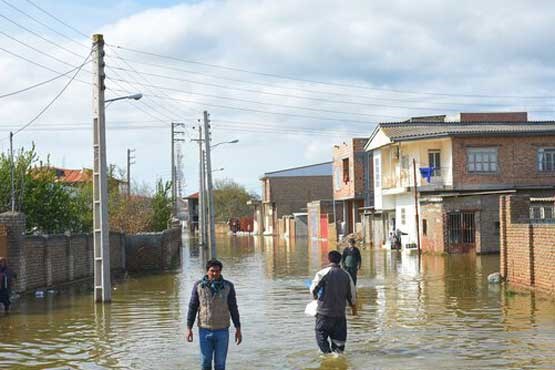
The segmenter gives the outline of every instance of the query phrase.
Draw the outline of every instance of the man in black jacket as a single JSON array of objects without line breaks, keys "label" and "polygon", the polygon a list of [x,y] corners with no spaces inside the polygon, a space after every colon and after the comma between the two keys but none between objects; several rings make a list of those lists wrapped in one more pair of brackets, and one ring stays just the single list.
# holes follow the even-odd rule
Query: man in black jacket
[{"label": "man in black jacket", "polygon": [[357,273],[361,266],[361,257],[360,250],[356,246],[356,241],[353,237],[348,240],[349,244],[343,251],[341,260],[341,264],[344,270],[348,272],[352,279],[354,284],[357,285]]},{"label": "man in black jacket", "polygon": [[[345,309],[348,302],[352,309],[353,315],[356,315],[356,288],[349,274],[340,268],[341,254],[336,250],[328,252],[328,257],[329,265],[317,272],[311,285],[310,291],[314,298],[318,300],[318,304],[315,328],[317,342],[320,349],[323,353],[327,353],[336,352],[340,353],[344,351],[347,335],[347,329]],[[331,348],[328,340],[328,336],[331,341]]]}]

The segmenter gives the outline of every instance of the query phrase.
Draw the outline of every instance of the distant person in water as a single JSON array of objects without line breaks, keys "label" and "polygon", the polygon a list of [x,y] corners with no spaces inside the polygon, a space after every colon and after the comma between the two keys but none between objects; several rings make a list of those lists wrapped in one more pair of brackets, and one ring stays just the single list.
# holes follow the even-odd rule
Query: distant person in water
[{"label": "distant person in water", "polygon": [[352,279],[355,285],[357,284],[357,274],[360,269],[361,265],[361,257],[360,250],[356,246],[356,241],[353,237],[347,240],[349,244],[343,251],[341,259],[341,264],[344,270],[348,272]]},{"label": "distant person in water", "polygon": [[5,312],[9,312],[10,307],[11,303],[10,298],[11,292],[11,288],[13,284],[13,281],[16,275],[8,266],[6,257],[0,257],[0,303],[2,303],[4,307]]},{"label": "distant person in water", "polygon": [[[317,272],[313,280],[310,288],[310,292],[317,301],[318,305],[316,317],[315,330],[317,343],[321,351],[325,354],[333,352],[340,353],[344,351],[347,337],[347,332],[346,315],[345,311],[347,302],[351,306],[353,315],[356,315],[356,288],[349,274],[340,268],[341,254],[337,251],[333,250],[328,253],[328,257],[329,265]],[[328,337],[331,341],[331,347],[329,342]]]},{"label": "distant person in water", "polygon": [[206,275],[194,284],[189,304],[187,319],[187,330],[186,335],[188,343],[193,341],[193,333],[192,328],[198,313],[199,338],[201,353],[201,370],[211,370],[213,361],[215,370],[225,370],[226,359],[228,350],[230,317],[236,329],[235,336],[235,341],[238,346],[242,342],[240,319],[234,286],[230,281],[225,280],[221,274],[223,264],[217,260],[209,260],[206,265]]}]

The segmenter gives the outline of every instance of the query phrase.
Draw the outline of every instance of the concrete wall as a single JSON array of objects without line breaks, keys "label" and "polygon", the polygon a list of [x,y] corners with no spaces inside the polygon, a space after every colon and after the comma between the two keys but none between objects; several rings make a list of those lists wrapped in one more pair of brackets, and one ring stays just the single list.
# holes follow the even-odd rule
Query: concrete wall
[{"label": "concrete wall", "polygon": [[535,288],[555,295],[555,250],[554,246],[555,234],[555,224],[533,224],[530,220],[530,197],[523,195],[519,196],[511,195],[501,197],[499,201],[499,207],[501,227],[500,238],[501,249],[500,268],[501,275],[509,282],[516,285]]},{"label": "concrete wall", "polygon": [[175,227],[174,229],[166,230],[160,233],[145,233],[126,236],[126,248],[127,270],[131,272],[138,272],[148,270],[166,270],[174,268],[179,265],[181,244],[181,230]]},{"label": "concrete wall", "polygon": [[[18,275],[16,282],[16,291],[23,291],[54,286],[93,276],[93,242],[91,234],[24,236],[25,224],[25,216],[20,213],[7,212],[0,215],[0,225],[4,225],[7,230],[7,254],[9,265]],[[154,267],[158,269],[165,269],[170,268],[180,261],[179,257],[181,242],[181,229],[172,229],[161,233],[155,233],[147,235],[127,236],[120,233],[110,232],[110,259],[112,272],[127,270],[133,271],[143,270],[142,266]],[[148,249],[148,253],[142,252]]]}]

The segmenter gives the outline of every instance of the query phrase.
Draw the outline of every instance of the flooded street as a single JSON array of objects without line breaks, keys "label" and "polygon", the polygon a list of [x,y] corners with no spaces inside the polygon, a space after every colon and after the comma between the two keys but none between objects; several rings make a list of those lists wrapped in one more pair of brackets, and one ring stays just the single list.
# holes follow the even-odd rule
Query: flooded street
[{"label": "flooded street", "polygon": [[[218,241],[218,256],[224,262],[223,276],[235,283],[243,328],[244,343],[239,346],[229,343],[228,368],[232,370],[280,369],[488,369],[555,368],[555,302],[552,297],[524,292],[517,293],[487,283],[487,275],[498,270],[499,256],[454,255],[450,256],[423,256],[420,262],[417,256],[379,250],[362,250],[363,263],[358,285],[358,317],[348,316],[349,332],[346,355],[338,359],[321,359],[314,338],[314,319],[305,316],[303,311],[310,298],[304,283],[325,263],[327,253],[332,246],[299,240],[295,243],[248,237],[230,237]],[[180,272],[146,276],[133,276],[114,285],[113,304],[94,305],[91,291],[77,287],[41,299],[30,296],[18,301],[10,316],[0,314],[0,369],[200,369],[197,330],[194,344],[186,343],[184,333],[188,301],[194,281],[204,274],[197,248],[186,241],[183,252],[183,266]]]}]

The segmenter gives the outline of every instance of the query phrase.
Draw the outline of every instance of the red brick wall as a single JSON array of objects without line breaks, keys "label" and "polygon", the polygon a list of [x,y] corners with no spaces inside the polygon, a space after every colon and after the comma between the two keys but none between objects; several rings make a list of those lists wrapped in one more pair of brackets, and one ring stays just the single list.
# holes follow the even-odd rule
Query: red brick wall
[{"label": "red brick wall", "polygon": [[[364,164],[363,155],[367,155],[364,151],[364,146],[369,139],[363,138],[354,138],[347,142],[334,146],[333,151],[333,176],[334,196],[336,200],[347,199],[360,198],[364,192],[364,175],[365,171]],[[349,182],[343,182],[343,161],[346,157],[349,161]],[[335,188],[337,174],[339,179],[340,188]]]},{"label": "red brick wall", "polygon": [[[555,185],[555,173],[542,173],[537,171],[537,149],[541,146],[555,146],[555,135],[549,136],[505,137],[453,137],[453,183],[455,189],[474,189],[500,187],[498,186],[513,187],[517,185]],[[467,173],[467,147],[486,146],[498,148],[498,170],[496,174],[485,174]]]},{"label": "red brick wall", "polygon": [[426,220],[427,226],[427,235],[424,235],[424,231],[421,225],[421,250],[425,252],[441,253],[445,252],[444,240],[443,215],[443,208],[441,203],[430,203],[428,204],[421,204],[421,209],[422,219],[421,224]]},{"label": "red brick wall", "polygon": [[534,287],[555,294],[555,250],[553,246],[553,240],[555,240],[555,224],[531,224],[529,218],[529,197],[523,196],[510,195],[500,197],[501,238],[501,248],[500,271],[503,277],[512,284],[529,287]]}]

